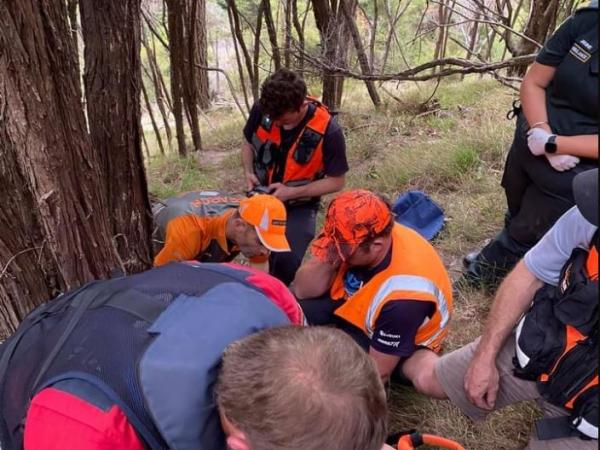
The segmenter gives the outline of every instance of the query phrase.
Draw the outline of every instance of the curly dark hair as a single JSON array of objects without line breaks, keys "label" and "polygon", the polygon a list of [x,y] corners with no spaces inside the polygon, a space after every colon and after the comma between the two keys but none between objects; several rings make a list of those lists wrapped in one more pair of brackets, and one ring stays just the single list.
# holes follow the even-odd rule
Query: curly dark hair
[{"label": "curly dark hair", "polygon": [[282,68],[267,78],[263,83],[261,87],[261,93],[259,103],[262,112],[274,119],[289,111],[297,111],[302,105],[307,94],[307,87],[305,81],[295,72],[288,69]]}]

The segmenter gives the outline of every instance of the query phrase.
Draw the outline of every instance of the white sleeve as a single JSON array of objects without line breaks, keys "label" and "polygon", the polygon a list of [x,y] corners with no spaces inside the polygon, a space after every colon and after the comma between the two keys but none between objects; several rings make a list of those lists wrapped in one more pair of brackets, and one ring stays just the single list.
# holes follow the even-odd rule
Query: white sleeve
[{"label": "white sleeve", "polygon": [[553,285],[558,283],[561,270],[575,248],[581,248],[588,249],[597,228],[586,220],[575,206],[562,215],[554,225],[533,248],[526,253],[524,259],[525,265],[537,278],[546,283]]}]

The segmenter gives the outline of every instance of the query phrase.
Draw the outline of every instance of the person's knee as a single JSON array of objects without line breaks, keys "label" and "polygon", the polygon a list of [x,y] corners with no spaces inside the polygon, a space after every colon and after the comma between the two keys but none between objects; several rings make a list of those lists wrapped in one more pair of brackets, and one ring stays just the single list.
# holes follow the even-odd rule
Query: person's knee
[{"label": "person's knee", "polygon": [[428,396],[439,399],[445,399],[447,397],[437,377],[435,368],[440,356],[429,350],[420,350],[404,362],[403,371],[406,377],[410,380],[417,391]]}]

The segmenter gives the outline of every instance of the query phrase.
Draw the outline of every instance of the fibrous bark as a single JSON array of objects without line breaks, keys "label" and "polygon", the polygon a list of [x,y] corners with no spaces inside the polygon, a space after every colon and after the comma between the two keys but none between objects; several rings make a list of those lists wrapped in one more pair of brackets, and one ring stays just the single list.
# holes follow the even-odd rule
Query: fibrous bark
[{"label": "fibrous bark", "polygon": [[77,87],[78,79],[72,38],[65,0],[15,0],[0,2],[0,109],[0,230],[0,301],[0,334],[12,330],[30,309],[58,293],[71,289],[87,281],[108,276],[114,268],[120,268],[120,261],[111,236],[109,213],[103,188],[103,166],[92,151]]}]

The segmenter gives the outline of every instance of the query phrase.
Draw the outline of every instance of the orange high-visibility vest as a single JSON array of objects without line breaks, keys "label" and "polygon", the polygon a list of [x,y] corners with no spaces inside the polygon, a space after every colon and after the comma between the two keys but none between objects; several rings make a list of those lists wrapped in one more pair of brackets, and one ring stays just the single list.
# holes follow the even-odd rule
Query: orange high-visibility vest
[{"label": "orange high-visibility vest", "polygon": [[[392,233],[392,250],[391,261],[388,267],[377,274],[365,284],[340,307],[334,313],[359,328],[371,339],[378,318],[385,304],[390,301],[405,300],[427,301],[435,304],[435,311],[432,317],[425,320],[418,330],[415,340],[415,345],[428,347],[437,353],[447,333],[447,327],[453,309],[451,281],[439,256],[429,243],[416,232],[399,224],[395,224]],[[335,300],[342,300],[346,298],[344,287],[344,276],[348,266],[342,265],[336,275],[331,290],[331,297]]]},{"label": "orange high-visibility vest", "polygon": [[[282,182],[284,183],[297,182],[310,182],[323,177],[324,168],[323,153],[323,138],[332,116],[324,105],[314,99],[309,97],[310,102],[316,107],[313,116],[306,124],[288,151],[286,159]],[[310,158],[305,164],[299,164],[294,158],[297,147],[307,129],[317,133],[322,137],[314,149]],[[252,144],[256,153],[265,142],[270,141],[277,145],[278,150],[281,143],[281,130],[279,126],[273,123],[269,130],[265,129],[261,123],[253,135]],[[272,163],[267,169],[268,178],[267,184],[272,183],[275,167]]]}]

